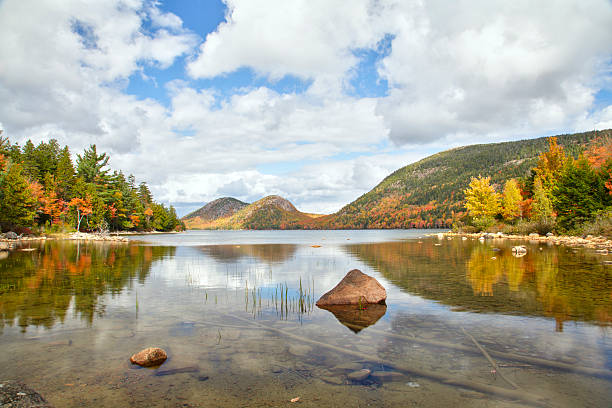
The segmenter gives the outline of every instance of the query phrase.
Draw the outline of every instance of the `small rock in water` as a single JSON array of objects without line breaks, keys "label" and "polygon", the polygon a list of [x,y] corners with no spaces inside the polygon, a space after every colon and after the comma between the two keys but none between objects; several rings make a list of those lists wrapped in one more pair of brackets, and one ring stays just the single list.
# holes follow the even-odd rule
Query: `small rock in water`
[{"label": "small rock in water", "polygon": [[157,348],[149,347],[133,355],[130,359],[131,363],[139,365],[145,367],[149,367],[153,366],[160,365],[167,359],[167,355],[165,351],[161,348]]},{"label": "small rock in water", "polygon": [[361,381],[365,379],[371,374],[371,370],[367,369],[363,369],[358,371],[352,372],[347,375],[347,378],[352,381]]},{"label": "small rock in water", "polygon": [[408,382],[405,384],[412,388],[419,388],[420,386],[420,384],[416,382],[414,382],[410,381],[412,382]]}]

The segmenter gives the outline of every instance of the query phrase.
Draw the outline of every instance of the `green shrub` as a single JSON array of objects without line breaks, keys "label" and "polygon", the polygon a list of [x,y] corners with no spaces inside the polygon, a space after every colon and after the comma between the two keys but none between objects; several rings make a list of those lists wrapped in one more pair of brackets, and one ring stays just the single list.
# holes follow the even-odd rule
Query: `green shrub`
[{"label": "green shrub", "polygon": [[495,219],[491,217],[481,217],[477,218],[473,218],[473,225],[477,230],[478,231],[486,231],[495,224]]},{"label": "green shrub", "polygon": [[612,211],[607,211],[607,212],[599,214],[593,221],[585,223],[579,227],[575,230],[576,235],[583,235],[604,236],[608,238],[612,238]]},{"label": "green shrub", "polygon": [[537,233],[540,235],[545,235],[548,233],[553,231],[555,227],[555,221],[550,218],[545,218],[538,221],[529,221],[521,220],[517,222],[514,228],[514,233],[521,235],[527,235],[531,233]]}]

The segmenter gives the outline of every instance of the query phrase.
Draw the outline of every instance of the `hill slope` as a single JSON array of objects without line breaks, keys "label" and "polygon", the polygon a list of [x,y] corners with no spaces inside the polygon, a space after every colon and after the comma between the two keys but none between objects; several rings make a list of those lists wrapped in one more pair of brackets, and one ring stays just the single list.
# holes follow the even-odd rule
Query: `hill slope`
[{"label": "hill slope", "polygon": [[313,223],[317,216],[300,212],[287,200],[279,196],[274,195],[263,198],[241,209],[231,216],[219,219],[213,222],[210,227],[216,229],[292,229],[303,228]]},{"label": "hill slope", "polygon": [[[331,216],[321,219],[321,228],[415,228],[447,227],[451,225],[453,215],[464,211],[462,202],[464,198],[463,191],[469,184],[471,178],[479,175],[491,176],[493,184],[502,185],[508,178],[528,176],[532,168],[536,165],[539,154],[547,150],[547,137],[520,141],[466,146],[438,153],[396,171],[387,177],[373,189]],[[599,136],[612,136],[612,130],[599,131],[557,136],[558,143],[575,156],[591,141]]]},{"label": "hill slope", "polygon": [[205,205],[199,209],[189,214],[182,218],[188,229],[201,228],[208,228],[212,222],[221,218],[229,217],[249,204],[231,197],[224,197],[215,200]]},{"label": "hill slope", "polygon": [[[492,182],[500,189],[507,179],[529,176],[539,157],[548,147],[547,137],[542,138],[500,143],[472,145],[453,149],[438,153],[395,171],[369,192],[363,195],[334,214],[322,216],[303,213],[297,210],[290,202],[279,196],[268,196],[250,205],[228,198],[216,200],[184,218],[187,228],[232,229],[312,229],[417,228],[450,227],[454,217],[460,217],[465,210],[463,206],[463,192],[468,186],[471,178],[479,175],[491,176]],[[607,130],[556,136],[559,144],[575,157],[596,137],[612,137],[612,129]],[[195,214],[219,200],[234,200],[244,206],[233,212],[196,225],[190,218],[197,219]]]}]

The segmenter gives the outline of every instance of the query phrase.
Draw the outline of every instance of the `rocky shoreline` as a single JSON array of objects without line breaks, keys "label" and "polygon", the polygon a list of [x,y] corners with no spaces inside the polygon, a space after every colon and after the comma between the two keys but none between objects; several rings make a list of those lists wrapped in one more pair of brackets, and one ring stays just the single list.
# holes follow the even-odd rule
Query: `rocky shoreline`
[{"label": "rocky shoreline", "polygon": [[612,240],[602,236],[597,237],[590,235],[585,237],[567,236],[558,236],[551,234],[544,236],[534,233],[527,235],[511,235],[500,233],[459,233],[449,232],[437,234],[440,237],[473,239],[486,240],[490,239],[520,241],[528,241],[531,243],[545,243],[551,245],[562,245],[572,247],[582,247],[590,249],[594,249],[600,252],[612,252]]},{"label": "rocky shoreline", "polygon": [[97,241],[103,241],[117,243],[127,243],[129,239],[122,236],[108,234],[90,233],[77,232],[69,234],[55,234],[47,236],[21,236],[10,232],[5,234],[0,234],[0,250],[10,250],[16,248],[20,243],[36,241],[59,240]]}]

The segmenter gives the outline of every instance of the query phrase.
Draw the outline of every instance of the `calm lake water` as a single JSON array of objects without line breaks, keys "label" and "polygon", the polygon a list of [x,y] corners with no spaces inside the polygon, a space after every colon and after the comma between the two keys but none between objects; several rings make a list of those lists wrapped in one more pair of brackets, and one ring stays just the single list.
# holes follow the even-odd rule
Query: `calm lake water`
[{"label": "calm lake water", "polygon": [[[528,253],[521,258],[511,255],[512,241],[426,238],[431,231],[192,231],[181,234],[131,236],[129,244],[93,243],[58,241],[27,245],[20,251],[0,254],[0,380],[19,379],[44,395],[56,407],[104,406],[217,407],[253,406],[372,407],[493,407],[545,406],[556,407],[609,407],[612,403],[612,266],[603,265],[608,256],[582,249],[527,243]],[[317,308],[313,303],[354,267],[377,278],[388,291],[387,307],[343,308],[330,311]],[[134,368],[129,362],[130,355],[150,345],[164,348],[170,357],[160,368],[151,369]],[[351,380],[350,374],[365,368],[373,372],[367,378]]]}]

